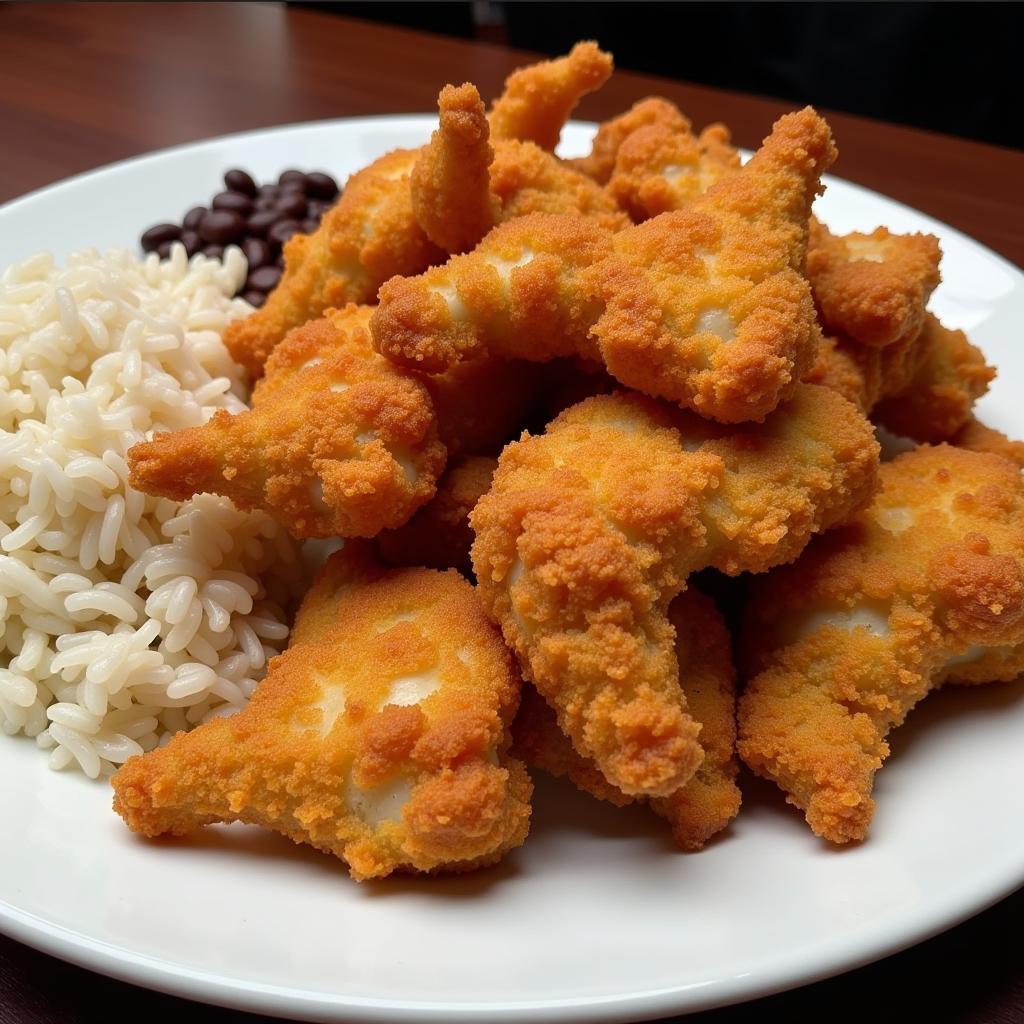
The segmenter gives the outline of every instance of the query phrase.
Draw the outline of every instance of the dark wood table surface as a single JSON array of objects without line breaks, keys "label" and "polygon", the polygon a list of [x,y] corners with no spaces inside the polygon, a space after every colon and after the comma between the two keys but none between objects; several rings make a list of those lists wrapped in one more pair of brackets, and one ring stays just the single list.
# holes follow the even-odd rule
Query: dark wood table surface
[{"label": "dark wood table surface", "polygon": [[[410,32],[274,5],[230,4],[0,4],[0,202],[78,172],[161,147],[220,134],[313,119],[365,114],[430,111],[444,82],[474,80],[485,96],[497,95],[506,74],[530,56],[506,48]],[[947,1021],[968,1024],[1024,1023],[1024,891],[964,924],[886,961],[804,989],[689,1019],[714,1024],[768,1020]],[[980,240],[1019,265],[1024,265],[1024,153],[846,115],[828,113],[842,154],[834,172],[927,212]],[[83,1024],[101,1019],[160,1019],[161,1013],[183,1012],[191,1022],[255,1023],[263,1018],[190,1004],[93,975],[0,937],[0,1024]],[[740,145],[754,147],[788,104],[620,71],[603,89],[582,103],[578,116],[599,120],[620,111],[645,94],[660,93],[677,102],[697,124],[723,119]]]}]

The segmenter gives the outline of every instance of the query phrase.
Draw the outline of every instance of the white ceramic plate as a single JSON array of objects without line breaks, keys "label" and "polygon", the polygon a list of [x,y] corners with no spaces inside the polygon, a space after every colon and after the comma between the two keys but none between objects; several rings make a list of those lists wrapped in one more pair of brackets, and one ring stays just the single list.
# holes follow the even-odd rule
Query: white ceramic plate
[{"label": "white ceramic plate", "polygon": [[[745,808],[734,826],[700,855],[676,853],[658,821],[640,809],[614,810],[559,784],[540,782],[531,839],[502,865],[472,876],[355,885],[338,862],[245,826],[214,827],[192,840],[154,843],[135,839],[111,812],[109,788],[72,773],[53,774],[31,741],[0,738],[0,929],[49,953],[126,980],[201,1000],[310,1020],[409,1021],[628,1021],[716,1006],[795,986],[869,962],[940,931],[1003,897],[1024,882],[1024,684],[936,694],[895,737],[893,756],[877,782],[878,811],[868,843],[846,851],[826,849],[772,787],[747,779]],[[223,169],[240,164],[266,180],[288,165],[329,170],[341,179],[386,150],[425,142],[432,119],[404,117],[340,121],[238,135],[157,153],[69,180],[0,208],[0,264],[48,247],[62,257],[79,246],[134,246],[141,228],[174,219],[218,190]],[[923,230],[937,233],[944,245],[943,281],[932,306],[949,324],[964,327],[1000,368],[1000,378],[979,408],[987,422],[1024,437],[1024,411],[1018,398],[1024,363],[1018,340],[1024,317],[1024,274],[953,229],[861,188],[834,180],[820,204],[820,216],[839,231],[885,224],[898,231]],[[565,133],[566,152],[584,152],[592,129],[576,124]]]}]

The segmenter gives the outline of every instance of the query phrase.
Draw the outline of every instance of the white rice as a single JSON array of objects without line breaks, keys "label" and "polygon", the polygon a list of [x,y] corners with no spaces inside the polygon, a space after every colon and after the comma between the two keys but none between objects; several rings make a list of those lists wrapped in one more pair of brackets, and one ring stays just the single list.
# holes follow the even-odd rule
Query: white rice
[{"label": "white rice", "polygon": [[0,725],[6,733],[33,736],[54,769],[76,765],[91,777],[109,773],[131,755],[153,748],[177,731],[242,707],[287,637],[283,590],[268,593],[263,584],[287,589],[299,571],[294,545],[269,516],[239,512],[227,499],[205,494],[183,503],[146,496],[127,486],[127,451],[154,432],[202,424],[216,409],[243,410],[244,383],[220,338],[225,325],[250,307],[232,296],[246,276],[246,261],[238,249],[229,248],[222,263],[175,247],[168,261],[150,255],[140,262],[126,251],[75,253],[60,270],[46,252],[6,269],[0,276]]}]

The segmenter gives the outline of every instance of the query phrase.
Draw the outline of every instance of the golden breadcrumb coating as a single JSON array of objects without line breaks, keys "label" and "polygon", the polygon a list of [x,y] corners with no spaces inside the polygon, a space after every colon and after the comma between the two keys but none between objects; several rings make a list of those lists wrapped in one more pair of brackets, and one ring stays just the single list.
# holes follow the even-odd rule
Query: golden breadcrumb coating
[{"label": "golden breadcrumb coating", "polygon": [[941,252],[937,238],[926,234],[896,235],[881,226],[870,234],[854,233],[837,237],[813,217],[807,255],[806,271],[826,331],[848,337],[865,345],[884,346],[916,335],[921,327],[927,301],[940,280],[939,266]]},{"label": "golden breadcrumb coating", "polygon": [[201,491],[225,495],[241,508],[262,508],[276,518],[296,537],[375,536],[381,529],[402,526],[432,495],[448,454],[495,449],[509,439],[535,397],[539,374],[536,365],[485,360],[463,363],[446,374],[424,379],[383,359],[372,348],[367,330],[371,307],[348,306],[293,330],[267,361],[267,372],[254,389],[252,410],[234,415],[221,411],[203,426],[158,435],[130,449],[131,485],[147,493],[184,500]]},{"label": "golden breadcrumb coating", "polygon": [[[651,807],[670,823],[674,840],[682,850],[699,851],[711,837],[723,830],[739,811],[741,795],[736,782],[739,767],[735,755],[735,674],[732,663],[731,641],[721,616],[711,600],[691,588],[675,599],[670,607],[669,618],[676,630],[675,648],[679,665],[679,681],[693,719],[700,725],[700,741],[705,753],[694,777],[670,796],[650,800]],[[513,752],[530,767],[538,767],[557,777],[567,775],[579,788],[620,807],[635,800],[611,786],[593,763],[580,756],[558,726],[556,715],[532,686],[526,685],[513,730]]]},{"label": "golden breadcrumb coating", "polygon": [[956,447],[974,451],[986,452],[998,455],[1009,460],[1020,468],[1024,470],[1024,442],[1012,440],[1000,431],[985,425],[972,416],[949,441]]},{"label": "golden breadcrumb coating", "polygon": [[931,313],[927,313],[917,343],[921,351],[916,372],[906,386],[889,398],[884,396],[871,415],[894,433],[910,437],[922,442],[937,443],[952,437],[970,418],[976,401],[985,394],[997,371],[987,364],[981,351],[970,342],[962,331],[945,328]]},{"label": "golden breadcrumb coating", "polygon": [[524,672],[557,712],[560,725],[580,754],[594,761],[608,781],[628,795],[667,796],[691,779],[703,756],[680,686],[667,607],[694,571],[711,566],[730,574],[762,571],[796,557],[812,535],[841,520],[870,497],[879,451],[870,425],[850,403],[829,389],[800,384],[792,399],[762,424],[725,428],[646,397],[627,393],[591,398],[561,414],[540,437],[527,434],[504,450],[490,491],[470,515],[474,532],[473,563],[483,603],[519,657]]},{"label": "golden breadcrumb coating", "polygon": [[838,844],[865,838],[873,813],[872,782],[889,751],[886,736],[928,692],[947,681],[1010,680],[1024,670],[1024,482],[1018,469],[1002,457],[943,446],[918,448],[881,467],[881,486],[872,505],[850,523],[815,542],[798,562],[753,583],[742,650],[752,676],[740,703],[740,756],[754,771],[778,783],[818,835]]},{"label": "golden breadcrumb coating", "polygon": [[383,286],[371,327],[378,350],[397,362],[434,372],[482,353],[541,361],[574,354],[603,363],[618,381],[727,423],[763,419],[794,387],[813,361],[820,335],[807,283],[802,277],[808,212],[821,174],[836,156],[828,126],[809,108],[780,119],[762,148],[742,170],[720,182],[686,210],[667,213],[612,236],[590,218],[537,214],[518,218],[494,229],[475,250],[414,278],[394,278]]},{"label": "golden breadcrumb coating", "polygon": [[630,221],[601,186],[531,142],[498,140],[492,149],[484,106],[475,87],[468,83],[456,88],[447,85],[439,97],[440,126],[418,156],[411,179],[412,203],[418,221],[431,240],[451,254],[471,250],[494,225],[529,213],[565,213],[593,217],[612,232],[628,225]]},{"label": "golden breadcrumb coating", "polygon": [[497,463],[495,459],[479,456],[467,456],[451,465],[439,482],[435,497],[415,514],[408,523],[398,529],[382,531],[376,538],[381,558],[389,565],[423,565],[437,569],[453,568],[468,576],[472,571],[470,555],[473,533],[469,524],[469,516],[478,501],[489,489]]},{"label": "golden breadcrumb coating", "polygon": [[591,218],[608,231],[618,231],[629,226],[630,220],[608,193],[589,178],[533,143],[511,140],[495,143],[495,157],[490,169],[490,190],[500,204],[499,223],[533,213],[569,214]]},{"label": "golden breadcrumb coating", "polygon": [[372,349],[366,328],[371,308],[350,306],[293,330],[269,359],[267,379],[254,391],[252,410],[234,415],[220,411],[203,426],[156,435],[152,440],[135,445],[129,452],[130,485],[147,493],[182,500],[202,492],[222,493],[243,509],[262,508],[280,521],[294,537],[373,536],[382,528],[401,525],[432,496],[445,462],[445,447],[439,439],[435,413],[427,388],[409,372],[388,363]]},{"label": "golden breadcrumb coating", "polygon": [[484,105],[475,86],[469,82],[457,87],[449,84],[443,88],[438,99],[440,122],[429,143],[419,152],[411,176],[412,207],[417,221],[431,240],[448,253],[459,253],[472,249],[497,221],[498,204],[489,187],[489,168],[495,154],[489,142],[489,129]]},{"label": "golden breadcrumb coating", "polygon": [[740,168],[740,154],[731,144],[729,130],[722,124],[709,125],[698,137],[688,127],[681,129],[659,123],[639,128],[622,141],[608,186],[609,192],[634,221],[639,222],[665,212],[684,208],[718,181]]},{"label": "golden breadcrumb coating", "polygon": [[591,153],[584,157],[567,161],[575,168],[593,179],[601,186],[607,184],[612,174],[620,147],[631,134],[641,128],[653,125],[661,126],[673,132],[690,132],[691,123],[672,102],[661,97],[651,96],[638,101],[628,111],[599,125],[592,143]]},{"label": "golden breadcrumb coating", "polygon": [[928,311],[918,335],[881,348],[866,346],[846,338],[824,338],[814,365],[803,379],[834,388],[891,431],[922,442],[935,443],[950,439],[970,418],[974,404],[985,392],[996,371],[985,363],[983,354],[967,340],[963,332],[945,327]]},{"label": "golden breadcrumb coating", "polygon": [[471,585],[458,575],[419,568],[389,572],[372,581],[348,583],[339,596],[321,587],[314,596],[331,604],[329,629],[307,631],[306,638],[275,659],[247,707],[232,717],[215,719],[188,733],[178,733],[167,746],[129,760],[113,777],[114,807],[132,830],[148,836],[183,835],[215,821],[242,821],[261,825],[345,860],[356,880],[384,877],[396,871],[464,870],[493,862],[524,841],[528,828],[531,785],[522,763],[507,756],[510,723],[517,707],[520,682],[498,634],[484,616]]},{"label": "golden breadcrumb coating", "polygon": [[393,150],[350,178],[337,204],[324,215],[317,230],[309,235],[294,235],[284,246],[285,268],[282,278],[263,306],[244,319],[230,323],[223,338],[233,358],[258,378],[269,355],[291,329],[321,316],[329,308],[374,301],[380,284],[395,274],[416,274],[444,258],[444,253],[427,238],[413,215],[409,181],[417,150]]},{"label": "golden breadcrumb coating", "polygon": [[584,41],[576,44],[567,56],[534,64],[514,71],[506,80],[503,93],[493,104],[490,116],[490,127],[493,140],[510,139],[533,142],[542,148],[551,151],[557,146],[562,128],[572,111],[583,96],[600,88],[612,74],[613,57],[600,49],[594,41]]}]

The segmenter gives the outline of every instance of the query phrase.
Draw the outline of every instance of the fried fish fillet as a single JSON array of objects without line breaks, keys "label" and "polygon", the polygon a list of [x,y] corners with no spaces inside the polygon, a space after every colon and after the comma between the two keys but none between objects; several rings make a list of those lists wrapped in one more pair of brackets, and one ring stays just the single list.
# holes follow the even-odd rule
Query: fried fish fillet
[{"label": "fried fish fillet", "polygon": [[392,279],[383,286],[371,326],[377,349],[396,362],[435,373],[482,353],[541,361],[572,354],[603,363],[620,382],[727,423],[762,419],[792,390],[813,361],[820,335],[807,283],[802,276],[810,204],[819,189],[819,177],[836,156],[828,125],[809,108],[780,119],[762,148],[743,169],[714,186],[686,210],[667,213],[614,235],[589,218],[535,214],[499,225],[475,249],[417,277]]},{"label": "fried fish fillet", "polygon": [[583,41],[576,44],[567,56],[534,64],[517,70],[507,78],[502,95],[493,102],[489,120],[493,139],[512,139],[531,142],[551,152],[557,146],[562,128],[577,104],[585,95],[598,89],[607,81],[613,70],[613,56],[601,50],[593,41]]},{"label": "fried fish fillet", "polygon": [[254,388],[252,410],[238,414],[219,413],[203,426],[159,435],[130,449],[131,485],[147,493],[182,500],[204,491],[227,495],[241,508],[262,508],[279,520],[295,538],[373,536],[383,529],[401,526],[432,496],[448,455],[491,450],[504,442],[519,423],[536,394],[538,367],[487,360],[464,364],[449,374],[426,378],[387,362],[372,349],[367,330],[371,307],[349,306],[294,329],[269,358],[266,374]]},{"label": "fried fish fillet", "polygon": [[710,124],[697,136],[687,126],[683,131],[663,124],[653,124],[637,130],[624,139],[618,151],[613,171],[607,187],[610,194],[635,222],[640,222],[665,212],[684,208],[720,180],[736,172],[740,166],[740,153],[732,146],[728,129],[722,124]]},{"label": "fried fish fillet", "polygon": [[528,828],[531,785],[522,763],[507,754],[520,685],[510,657],[494,627],[487,621],[470,584],[455,572],[409,569],[372,575],[363,564],[350,575],[344,549],[306,600],[305,613],[313,615],[287,652],[275,659],[247,708],[229,718],[214,719],[189,733],[179,733],[166,746],[128,761],[113,778],[114,807],[132,830],[147,836],[184,835],[214,821],[243,821],[263,826],[346,860],[354,879],[382,878],[396,871],[461,871],[492,863],[524,841]]},{"label": "fried fish fillet", "polygon": [[833,235],[826,226],[812,218],[806,270],[826,332],[845,336],[865,345],[884,346],[914,337],[921,329],[927,302],[940,280],[939,266],[941,252],[937,238],[926,234],[898,235],[881,226],[871,234],[853,233],[843,236]]},{"label": "fried fish fillet", "polygon": [[[322,315],[328,308],[374,302],[379,286],[392,275],[416,275],[444,258],[444,252],[432,243],[414,216],[410,180],[419,150],[394,150],[349,178],[339,202],[325,215],[315,233],[295,236],[284,246],[285,271],[278,285],[269,295],[265,305],[246,318],[230,324],[224,338],[231,355],[255,377],[259,377],[270,353],[290,330]],[[495,101],[491,116],[491,132],[495,138],[531,141],[553,150],[565,119],[582,96],[603,84],[612,71],[612,58],[592,43],[579,43],[567,57],[519,69],[508,78],[504,94]]]},{"label": "fried fish fillet", "polygon": [[284,246],[285,270],[279,283],[269,295],[264,306],[242,320],[232,321],[223,337],[231,356],[256,378],[261,375],[268,356],[290,330],[322,315],[328,308],[373,302],[382,283],[395,274],[415,274],[444,259],[444,253],[429,240],[413,216],[409,179],[417,154],[415,150],[394,150],[350,177],[337,204],[324,215],[315,233],[294,235]]},{"label": "fried fish fillet", "polygon": [[848,524],[817,540],[796,563],[753,583],[742,650],[752,676],[740,703],[740,756],[755,772],[776,782],[807,819],[815,833],[837,844],[864,839],[875,808],[871,795],[875,774],[889,753],[886,737],[921,699],[943,683],[1012,680],[1024,669],[1024,481],[1015,465],[1001,457],[943,446],[918,448],[881,467],[881,485],[872,505]]},{"label": "fried fish fillet", "polygon": [[600,185],[607,184],[612,174],[619,151],[626,139],[639,129],[654,125],[663,127],[673,132],[688,132],[691,128],[690,122],[672,102],[662,97],[650,96],[635,103],[628,111],[600,124],[593,140],[591,151],[587,156],[567,161],[575,168],[593,179]]},{"label": "fried fish fillet", "polygon": [[917,335],[880,348],[863,345],[845,338],[824,338],[815,364],[804,380],[833,387],[892,432],[923,442],[936,443],[952,438],[972,418],[972,409],[995,375],[995,369],[987,365],[981,351],[969,342],[962,331],[945,328],[934,315],[926,311],[922,327]]},{"label": "fried fish fillet", "polygon": [[[674,840],[682,850],[697,851],[729,824],[739,811],[741,796],[736,780],[739,766],[735,755],[736,730],[735,717],[736,695],[730,636],[713,601],[690,588],[673,601],[667,614],[675,630],[675,648],[679,666],[679,682],[692,717],[701,727],[699,737],[705,756],[692,779],[669,796],[649,800],[652,809],[669,822]],[[556,715],[532,686],[526,685],[513,729],[514,751],[530,768],[536,767],[556,776],[568,776],[580,789],[620,807],[635,800],[610,785],[592,762],[580,756],[558,726]]]},{"label": "fried fish fillet", "polygon": [[532,142],[515,139],[497,140],[492,147],[485,108],[475,87],[468,83],[458,87],[446,86],[439,96],[440,123],[429,144],[420,151],[411,179],[413,209],[419,223],[431,240],[451,254],[471,250],[495,224],[534,212],[578,214],[593,217],[610,230],[619,230],[630,223],[610,195],[587,176],[575,170]]},{"label": "fried fish fillet", "polygon": [[384,562],[389,565],[422,565],[437,569],[453,568],[468,576],[472,572],[470,551],[474,537],[469,522],[470,514],[481,497],[489,490],[497,463],[495,459],[482,456],[466,456],[450,465],[439,481],[436,496],[403,526],[393,530],[382,531],[376,538],[378,549]]},{"label": "fried fish fillet", "polygon": [[987,452],[998,455],[1009,460],[1020,468],[1024,470],[1024,442],[1011,439],[1001,432],[988,426],[971,416],[950,440],[954,446],[974,451]]},{"label": "fried fish fillet", "polygon": [[729,574],[762,571],[796,557],[812,535],[842,520],[871,497],[879,450],[870,425],[854,406],[829,389],[801,383],[792,398],[762,424],[725,428],[641,395],[621,393],[591,398],[564,412],[539,436],[525,435],[503,451],[492,487],[472,511],[473,565],[485,607],[519,657],[524,672],[551,705],[578,753],[594,762],[609,782],[628,796],[668,796],[691,779],[703,758],[696,724],[687,713],[666,609],[693,572],[711,565]]}]

